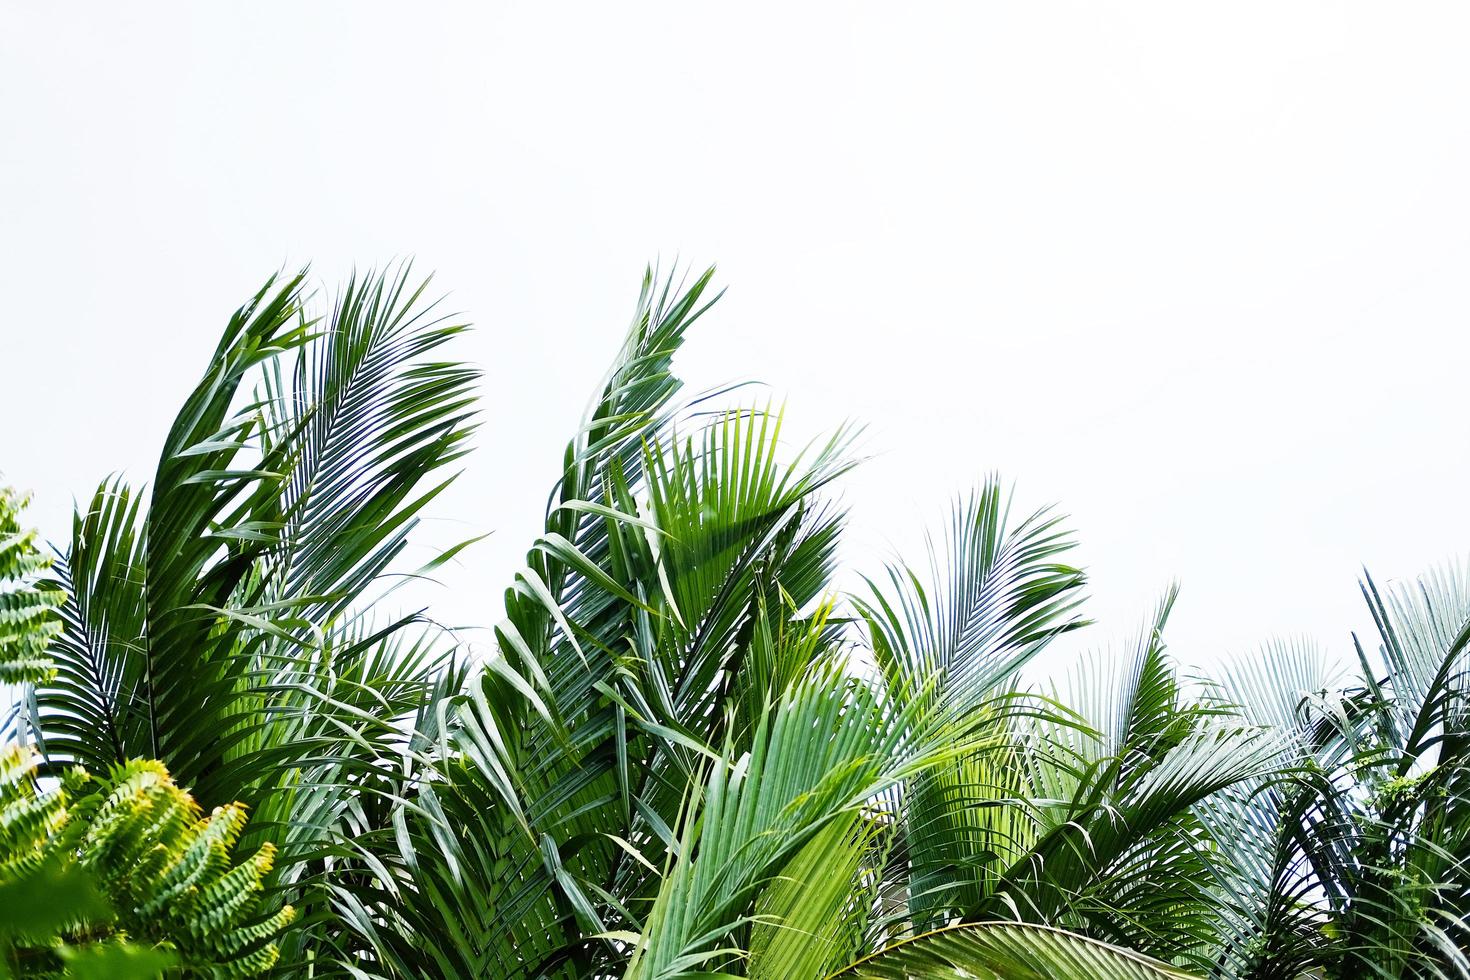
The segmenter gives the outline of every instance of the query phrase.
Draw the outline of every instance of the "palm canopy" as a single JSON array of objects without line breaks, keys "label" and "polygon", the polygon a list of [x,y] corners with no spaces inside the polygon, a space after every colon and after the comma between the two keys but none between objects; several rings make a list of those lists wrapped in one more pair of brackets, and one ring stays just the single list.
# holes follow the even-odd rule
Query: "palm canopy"
[{"label": "palm canopy", "polygon": [[417,629],[418,616],[383,617],[368,602],[402,549],[421,510],[453,477],[434,477],[463,453],[472,425],[473,370],[431,355],[464,328],[433,316],[407,268],[353,279],[322,318],[311,314],[302,276],[271,280],[232,317],[209,364],[169,431],[152,484],[146,492],[110,477],[79,512],[53,569],[63,601],[51,675],[34,689],[34,730],[52,772],[72,763],[100,772],[138,757],[159,759],[208,807],[238,800],[254,809],[251,835],[272,837],[282,848],[282,878],[293,881],[309,874],[305,863],[362,803],[357,785],[401,753],[408,720],[436,687],[445,656]]},{"label": "palm canopy", "polygon": [[1310,642],[1278,643],[1221,673],[1219,688],[1248,715],[1290,735],[1291,764],[1274,779],[1249,782],[1209,800],[1207,814],[1222,845],[1227,928],[1223,932],[1226,962],[1239,975],[1273,977],[1318,969],[1334,976],[1470,976],[1466,930],[1470,907],[1470,662],[1470,591],[1463,570],[1436,572],[1385,592],[1367,577],[1362,587],[1378,633],[1376,654],[1355,637],[1359,674],[1343,688],[1328,660]]},{"label": "palm canopy", "polygon": [[647,273],[625,341],[566,448],[541,529],[495,608],[492,648],[472,663],[418,614],[389,614],[381,601],[419,514],[448,483],[473,427],[474,371],[440,351],[464,328],[435,316],[406,269],[355,278],[319,317],[297,277],[271,281],[236,314],[174,425],[147,493],[110,478],[82,510],[46,581],[38,559],[17,563],[0,610],[28,609],[26,637],[3,648],[29,691],[31,728],[54,773],[74,762],[102,771],[137,757],[159,758],[204,804],[253,806],[248,836],[281,849],[269,890],[303,912],[281,939],[277,976],[416,978],[985,978],[1375,975],[1470,976],[1464,954],[1470,825],[1466,770],[1468,595],[1460,575],[1431,576],[1416,590],[1366,588],[1382,641],[1345,689],[1302,647],[1281,643],[1204,683],[1182,676],[1164,640],[1174,590],[1132,641],[1044,687],[1024,687],[1020,670],[1059,635],[1083,628],[1084,573],[1069,562],[1074,538],[1055,512],[1013,513],[1009,491],[992,477],[958,500],[922,567],[895,563],[848,597],[832,587],[845,516],[832,487],[854,465],[849,428],[800,449],[783,437],[784,410],[728,389],[686,397],[672,363],[688,331],[712,305],[712,271],[684,280]]}]

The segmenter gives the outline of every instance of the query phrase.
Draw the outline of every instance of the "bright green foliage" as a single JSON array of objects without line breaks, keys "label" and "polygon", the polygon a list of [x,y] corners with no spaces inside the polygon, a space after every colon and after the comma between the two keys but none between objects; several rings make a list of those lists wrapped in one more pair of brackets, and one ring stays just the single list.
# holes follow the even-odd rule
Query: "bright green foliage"
[{"label": "bright green foliage", "polygon": [[88,943],[82,946],[62,946],[56,950],[65,967],[64,976],[86,980],[150,980],[166,973],[177,964],[174,956],[166,950],[122,941]]},{"label": "bright green foliage", "polygon": [[6,487],[0,485],[0,684],[38,683],[52,677],[52,662],[45,651],[62,626],[55,610],[64,601],[61,591],[36,582],[50,563],[37,547],[35,531],[24,529],[18,517],[27,499]]},{"label": "bright green foliage", "polygon": [[233,851],[245,822],[244,808],[232,803],[203,816],[195,800],[175,784],[160,762],[138,761],[115,768],[95,804],[87,800],[86,829],[78,841],[79,864],[92,873],[116,912],[116,926],[128,936],[165,944],[176,951],[184,969],[218,977],[256,976],[275,963],[280,953],[271,940],[294,916],[290,905],[273,912],[263,911],[262,882],[271,870],[276,848],[268,842],[252,855],[236,863]]},{"label": "bright green foliage", "polygon": [[906,939],[869,955],[833,977],[860,980],[1054,980],[1187,980],[1191,976],[1166,964],[1129,951],[1049,927],[996,922],[952,926]]},{"label": "bright green foliage", "polygon": [[70,773],[64,783],[43,792],[38,788],[34,775],[35,762],[32,754],[19,746],[10,746],[0,752],[0,881],[6,889],[7,909],[13,917],[21,908],[12,901],[15,883],[37,876],[57,854],[71,849],[76,843],[76,825],[68,826],[68,800],[85,780],[81,773]]},{"label": "bright green foliage", "polygon": [[5,912],[9,968],[23,976],[37,976],[65,968],[69,975],[153,976],[166,966],[189,977],[258,977],[280,957],[273,940],[295,915],[290,907],[267,910],[261,884],[270,871],[275,849],[268,845],[238,864],[232,853],[245,819],[242,807],[231,805],[202,818],[197,804],[157,762],[140,761],[117,767],[106,780],[94,780],[76,769],[55,789],[39,790],[32,753],[14,745],[0,756],[0,908]]}]

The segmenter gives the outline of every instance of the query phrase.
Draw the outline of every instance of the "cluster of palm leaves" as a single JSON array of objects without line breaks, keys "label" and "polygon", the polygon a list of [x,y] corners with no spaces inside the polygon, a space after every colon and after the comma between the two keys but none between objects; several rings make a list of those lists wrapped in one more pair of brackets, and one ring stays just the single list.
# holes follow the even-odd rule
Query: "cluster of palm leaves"
[{"label": "cluster of palm leaves", "polygon": [[44,754],[48,772],[157,758],[207,807],[239,802],[252,810],[241,846],[277,849],[270,896],[297,909],[297,922],[277,936],[276,976],[386,978],[878,978],[1469,977],[1470,841],[1470,582],[1448,573],[1388,592],[1365,586],[1380,634],[1343,681],[1326,655],[1304,645],[1273,645],[1209,677],[1184,677],[1163,643],[1172,591],[1130,646],[1094,657],[1045,688],[1024,683],[1023,667],[1060,635],[1082,627],[1083,573],[1066,562],[1074,541],[1057,515],[1012,515],[1006,490],[992,478],[958,501],[924,568],[895,564],[850,597],[832,587],[844,517],[831,486],[853,463],[849,431],[796,451],[783,440],[781,410],[738,401],[737,388],[685,397],[671,363],[687,331],[710,307],[710,272],[684,283],[647,275],[625,342],[566,449],[541,532],[506,590],[485,649],[466,650],[422,613],[391,613],[406,540],[472,433],[475,372],[439,350],[463,328],[437,317],[402,269],[352,281],[325,315],[313,319],[301,277],[270,283],[234,316],[203,378],[178,415],[147,493],[110,478],[79,513],[43,592],[64,597],[49,648],[54,670],[27,669],[11,725]]}]

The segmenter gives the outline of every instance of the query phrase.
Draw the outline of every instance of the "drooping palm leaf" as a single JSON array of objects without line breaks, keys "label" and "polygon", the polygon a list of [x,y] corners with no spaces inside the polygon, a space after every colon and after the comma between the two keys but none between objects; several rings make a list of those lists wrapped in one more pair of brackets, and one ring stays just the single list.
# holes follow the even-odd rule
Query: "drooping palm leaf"
[{"label": "drooping palm leaf", "polygon": [[[709,766],[709,777],[692,795],[683,820],[684,828],[626,975],[629,980],[665,980],[708,975],[744,955],[736,934],[747,924],[755,898],[805,845],[834,821],[863,807],[894,786],[951,757],[981,750],[985,734],[954,726],[920,701],[898,711],[884,704],[879,687],[854,675],[839,658],[814,667],[768,707],[758,724],[749,751],[737,751],[729,742]],[[848,849],[843,837],[827,840],[834,857]],[[815,868],[832,862],[815,860]]]},{"label": "drooping palm leaf", "polygon": [[966,917],[1009,917],[1060,925],[1158,956],[1206,964],[1213,935],[1208,840],[1193,811],[1198,804],[1238,784],[1276,771],[1283,747],[1268,732],[1224,714],[1209,702],[1187,701],[1164,649],[1163,632],[1174,599],[1171,591],[1127,659],[1103,658],[1081,666],[1071,683],[1051,694],[1079,707],[1080,721],[1039,719],[1027,725],[1028,760],[1022,801],[1035,820],[1035,837],[1023,855],[999,875],[989,894]]},{"label": "drooping palm leaf", "polygon": [[1045,926],[1001,923],[960,924],[917,936],[879,951],[833,975],[833,979],[874,980],[1078,980],[1186,980],[1195,975],[1129,950]]}]

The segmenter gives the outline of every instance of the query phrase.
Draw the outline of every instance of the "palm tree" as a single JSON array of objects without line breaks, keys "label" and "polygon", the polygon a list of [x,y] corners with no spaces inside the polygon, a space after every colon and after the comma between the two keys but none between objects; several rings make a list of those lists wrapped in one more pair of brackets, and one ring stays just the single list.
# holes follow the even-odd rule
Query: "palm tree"
[{"label": "palm tree", "polygon": [[783,410],[727,389],[687,397],[671,365],[688,329],[710,309],[712,270],[684,282],[647,273],[626,340],[570,442],[539,533],[496,610],[492,649],[472,662],[421,614],[391,615],[382,601],[419,512],[444,488],[473,428],[473,371],[438,350],[464,328],[434,317],[405,269],[350,281],[328,315],[313,320],[301,277],[271,282],[233,318],[205,375],[178,415],[147,496],[111,478],[79,514],[48,585],[25,579],[29,592],[63,597],[50,674],[26,645],[32,731],[53,773],[75,762],[100,770],[138,757],[158,759],[208,807],[238,800],[254,809],[247,838],[280,848],[271,889],[302,913],[280,942],[279,976],[415,978],[1175,978],[1191,976],[1470,976],[1461,946],[1470,905],[1466,674],[1470,591],[1453,575],[1371,602],[1382,634],[1380,665],[1341,692],[1300,648],[1281,644],[1206,685],[1182,676],[1163,641],[1173,590],[1130,646],[1083,661],[1069,678],[1029,688],[1021,670],[1060,635],[1081,629],[1085,575],[1067,562],[1074,539],[1053,512],[1012,515],[1008,491],[992,477],[957,502],[923,569],[895,563],[853,597],[832,587],[844,515],[830,488],[854,465],[850,428],[796,451],[783,440]]},{"label": "palm tree", "polygon": [[433,317],[406,269],[351,280],[324,320],[310,317],[302,276],[270,281],[232,317],[201,380],[185,402],[169,433],[147,494],[109,477],[75,517],[71,540],[56,560],[62,628],[51,649],[55,672],[34,689],[34,731],[52,774],[76,764],[99,773],[137,758],[159,759],[207,808],[239,801],[254,811],[248,837],[272,841],[281,851],[279,883],[308,914],[282,960],[289,963],[319,940],[326,911],[317,880],[330,869],[320,850],[352,827],[380,768],[396,766],[412,715],[451,673],[416,615],[383,618],[368,601],[408,539],[419,511],[451,480],[434,476],[466,450],[475,373],[463,365],[431,359],[437,349],[464,328]]},{"label": "palm tree", "polygon": [[[866,632],[836,614],[829,583],[843,515],[821,492],[849,466],[845,431],[781,461],[781,412],[764,406],[718,409],[708,394],[681,403],[669,362],[689,325],[706,310],[707,273],[682,292],[647,277],[629,338],[571,445],[539,539],[508,593],[496,653],[467,691],[437,713],[422,745],[432,764],[405,774],[395,791],[418,801],[390,830],[354,841],[361,873],[335,896],[362,943],[355,966],[400,976],[638,977],[887,975],[909,963],[951,961],[977,977],[1006,955],[1064,971],[1114,960],[1137,975],[1177,976],[1162,963],[1085,937],[1017,925],[919,935],[919,929],[959,919],[939,916],[912,882],[921,847],[943,848],[927,820],[942,771],[1002,765],[1017,753],[1011,727],[1034,715],[1064,722],[1003,690],[1014,672],[1058,633],[1073,627],[1083,575],[1055,559],[1071,545],[1056,519],[1041,513],[1010,526],[1002,490],[993,480],[957,510],[947,553],[936,557],[929,587],[907,570],[891,570],[895,596],[865,602]],[[882,665],[877,674],[853,665],[865,659]]]},{"label": "palm tree", "polygon": [[1470,976],[1470,958],[1465,953],[1470,900],[1470,588],[1462,571],[1435,572],[1385,594],[1367,577],[1362,588],[1379,635],[1375,658],[1354,638],[1358,669],[1356,684],[1338,689],[1328,660],[1311,643],[1278,643],[1221,674],[1220,689],[1248,716],[1291,736],[1292,766],[1272,778],[1217,795],[1207,807],[1224,853],[1226,923],[1223,967],[1231,976],[1290,977],[1314,969],[1329,977]]}]

